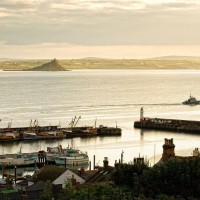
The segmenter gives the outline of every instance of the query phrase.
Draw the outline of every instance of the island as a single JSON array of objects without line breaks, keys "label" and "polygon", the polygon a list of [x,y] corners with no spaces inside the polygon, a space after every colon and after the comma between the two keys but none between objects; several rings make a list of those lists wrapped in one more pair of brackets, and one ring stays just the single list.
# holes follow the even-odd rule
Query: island
[{"label": "island", "polygon": [[40,65],[42,66],[35,67],[28,69],[23,69],[26,71],[69,71],[67,70],[62,66],[60,65],[58,61],[54,58],[53,60],[47,63]]}]

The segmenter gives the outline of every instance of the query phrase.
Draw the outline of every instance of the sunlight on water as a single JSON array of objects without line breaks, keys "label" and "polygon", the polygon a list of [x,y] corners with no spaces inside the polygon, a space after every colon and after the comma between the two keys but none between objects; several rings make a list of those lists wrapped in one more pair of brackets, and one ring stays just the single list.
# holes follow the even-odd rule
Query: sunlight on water
[{"label": "sunlight on water", "polygon": [[[28,126],[31,119],[38,119],[40,125],[58,125],[60,122],[63,127],[68,126],[72,117],[77,116],[83,116],[76,126],[94,125],[95,118],[97,117],[97,125],[102,124],[106,126],[117,126],[122,128],[122,137],[117,137],[77,138],[73,139],[75,145],[83,151],[87,151],[92,162],[93,162],[93,156],[96,155],[96,162],[102,166],[104,157],[108,157],[110,165],[113,165],[115,161],[120,159],[122,150],[124,151],[124,162],[132,161],[134,157],[141,156],[147,157],[152,164],[160,159],[162,155],[162,146],[164,142],[164,138],[174,138],[174,142],[176,146],[175,150],[177,155],[191,155],[192,151],[195,147],[199,147],[200,136],[180,133],[153,131],[143,131],[133,128],[133,122],[139,118],[140,106],[144,107],[145,116],[154,117],[196,120],[200,120],[200,106],[188,106],[180,104],[191,94],[200,100],[200,72],[196,71],[173,71],[167,70],[163,71],[159,70],[142,71],[136,70],[76,70],[78,71],[62,72],[0,72],[0,127],[6,127],[8,123],[12,120],[12,127],[24,126]],[[22,152],[37,151],[41,149],[45,149],[49,146],[55,146],[59,143],[66,147],[72,140],[67,139],[63,140],[55,141],[22,142]],[[1,144],[0,153],[13,153],[19,151],[21,144],[17,142]]]}]

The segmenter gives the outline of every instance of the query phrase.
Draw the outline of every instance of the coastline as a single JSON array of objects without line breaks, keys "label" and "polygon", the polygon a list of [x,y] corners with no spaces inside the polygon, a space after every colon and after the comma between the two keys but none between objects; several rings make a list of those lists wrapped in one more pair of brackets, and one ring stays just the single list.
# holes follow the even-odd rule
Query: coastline
[{"label": "coastline", "polygon": [[[109,70],[107,69],[114,70],[116,69],[121,70],[128,69],[139,70],[200,70],[200,59],[192,59],[186,58],[185,60],[180,58],[176,58],[176,60],[172,59],[164,59],[166,58],[160,59],[101,59],[95,58],[97,59],[64,59],[58,60],[59,64],[66,70],[81,70],[104,69]],[[0,60],[0,70],[7,71],[24,71],[29,70],[38,66],[41,66],[51,60],[49,59],[35,59],[27,60],[19,59],[11,60]],[[41,69],[37,71],[42,71]],[[50,69],[46,71],[51,71]]]}]

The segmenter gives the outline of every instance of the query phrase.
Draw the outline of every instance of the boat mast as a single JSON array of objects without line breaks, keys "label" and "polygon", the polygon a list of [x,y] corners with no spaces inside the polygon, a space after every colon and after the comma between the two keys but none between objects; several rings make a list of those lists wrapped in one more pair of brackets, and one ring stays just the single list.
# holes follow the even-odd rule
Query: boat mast
[{"label": "boat mast", "polygon": [[96,129],[97,120],[97,116],[95,120],[94,126]]}]

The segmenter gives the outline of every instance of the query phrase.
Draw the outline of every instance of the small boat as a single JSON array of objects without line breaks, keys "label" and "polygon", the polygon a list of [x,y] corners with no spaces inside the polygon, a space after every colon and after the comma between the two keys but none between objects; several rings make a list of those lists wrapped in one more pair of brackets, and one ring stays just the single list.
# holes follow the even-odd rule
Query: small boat
[{"label": "small boat", "polygon": [[182,103],[182,104],[187,105],[196,105],[200,104],[200,100],[199,102],[195,97],[191,96],[191,95],[190,93],[189,99],[183,102]]}]

